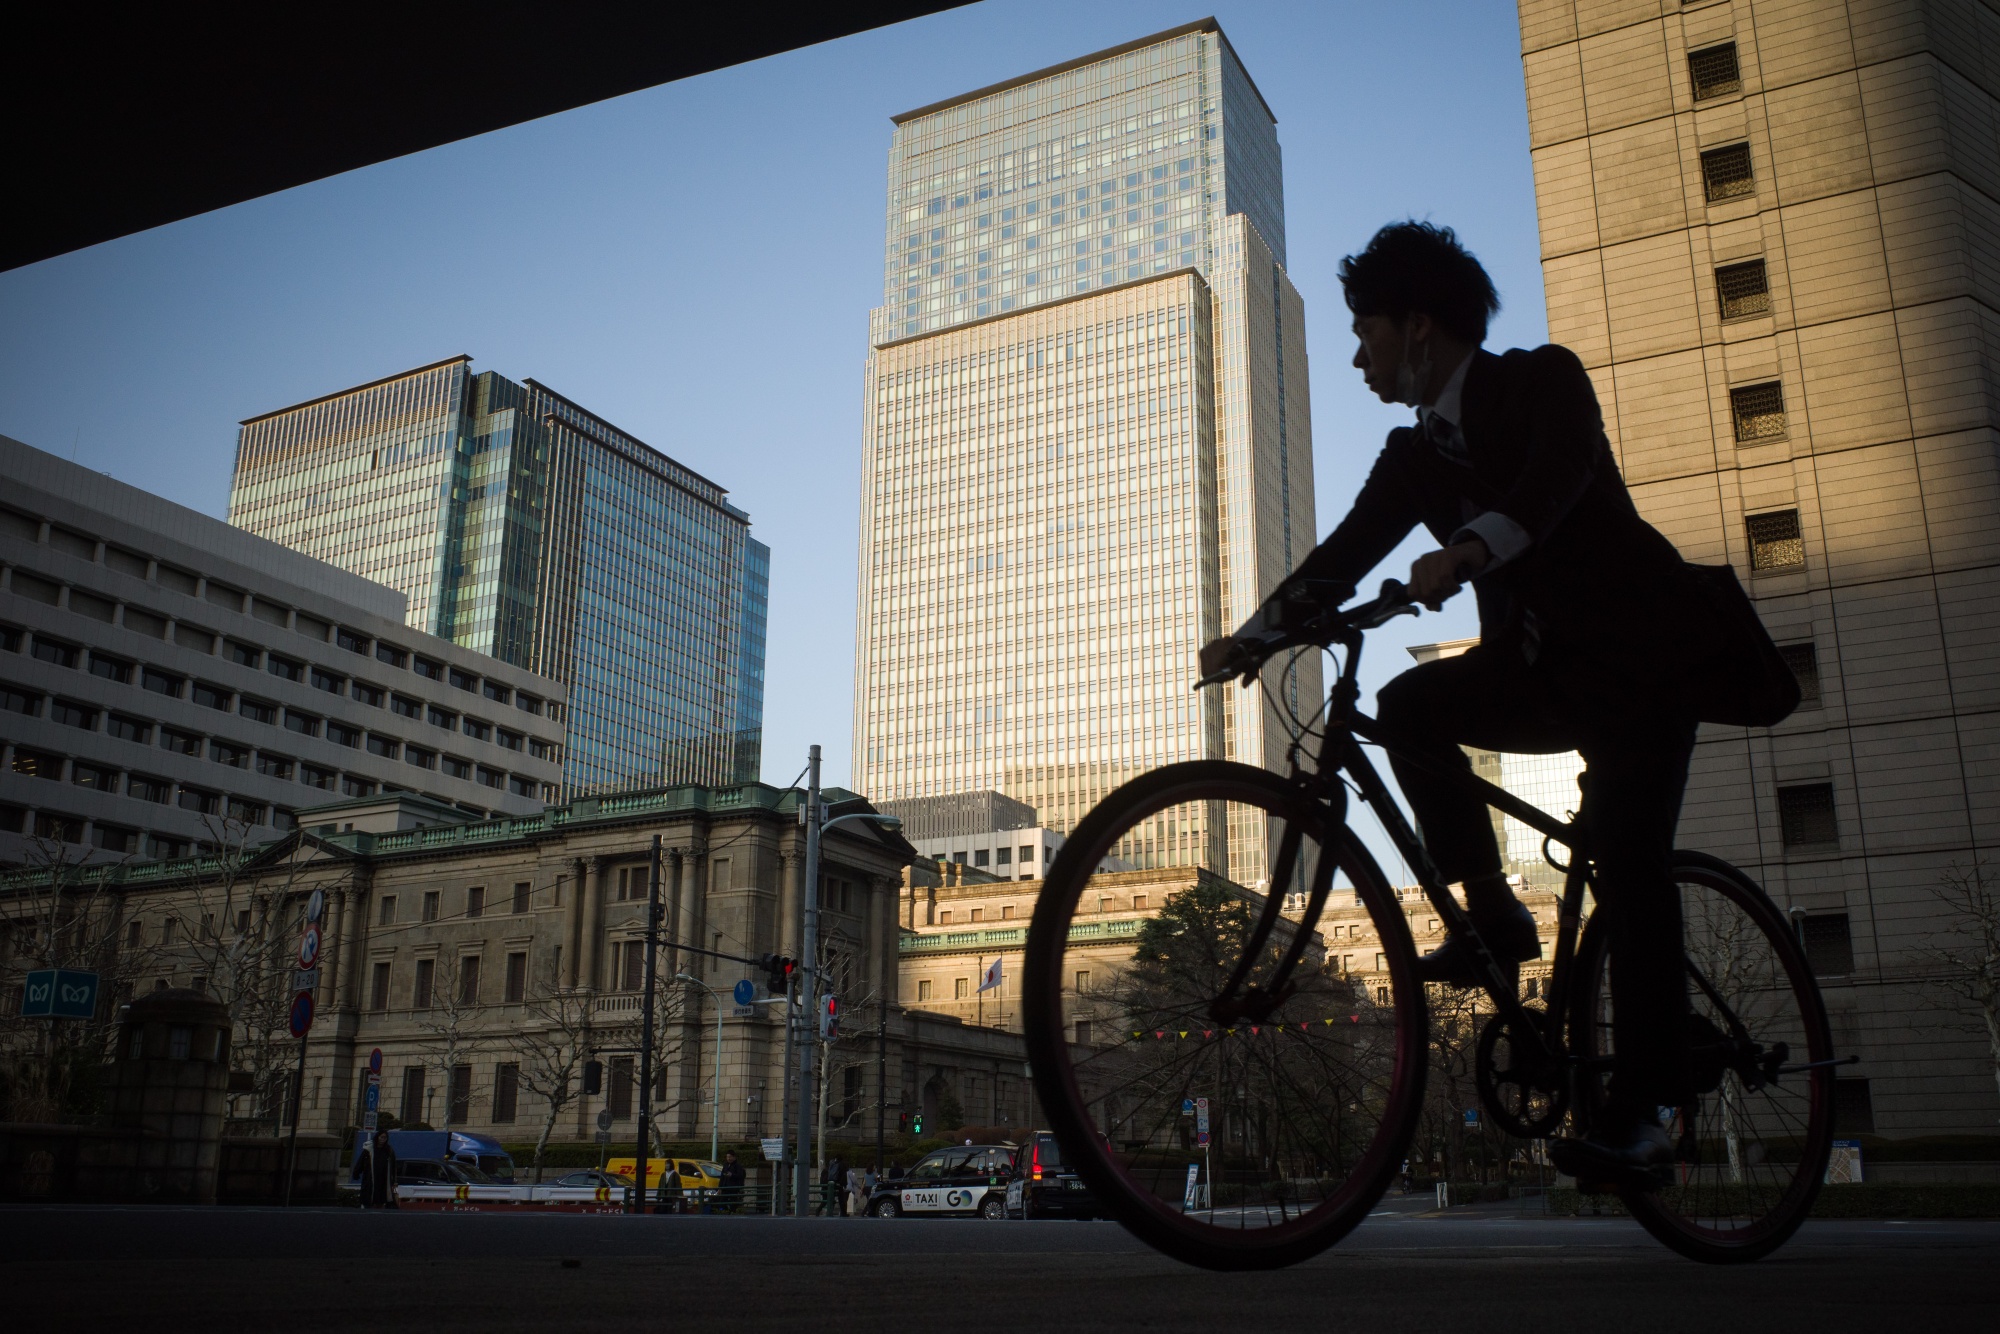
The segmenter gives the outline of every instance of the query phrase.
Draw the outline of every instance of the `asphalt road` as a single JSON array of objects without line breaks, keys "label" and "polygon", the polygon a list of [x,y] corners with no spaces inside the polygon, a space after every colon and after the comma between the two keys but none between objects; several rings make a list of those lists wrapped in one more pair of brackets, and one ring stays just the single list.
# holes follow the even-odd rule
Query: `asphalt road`
[{"label": "asphalt road", "polygon": [[1188,1269],[1154,1254],[1111,1223],[466,1215],[307,1210],[47,1207],[0,1209],[0,1274],[8,1327],[21,1330],[199,1331],[677,1329],[939,1330],[982,1329],[1246,1330],[1265,1326],[1393,1331],[1676,1331],[1991,1331],[2000,1321],[2000,1222],[1814,1222],[1773,1260],[1722,1270],[1677,1259],[1624,1219],[1533,1220],[1467,1211],[1421,1217],[1422,1201],[1391,1198],[1376,1216],[1326,1256],[1278,1274],[1222,1275]]}]

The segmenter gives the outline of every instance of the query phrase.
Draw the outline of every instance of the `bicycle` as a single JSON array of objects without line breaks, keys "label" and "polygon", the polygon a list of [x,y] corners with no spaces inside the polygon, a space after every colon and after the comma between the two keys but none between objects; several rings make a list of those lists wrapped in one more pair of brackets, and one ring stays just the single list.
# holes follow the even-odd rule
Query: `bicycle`
[{"label": "bicycle", "polygon": [[[1543,856],[1565,875],[1552,964],[1543,995],[1526,999],[1440,878],[1362,745],[1403,753],[1381,725],[1356,709],[1364,634],[1417,608],[1393,579],[1375,600],[1338,612],[1315,612],[1196,687],[1252,677],[1283,649],[1340,650],[1320,735],[1294,717],[1289,774],[1213,759],[1170,764],[1122,784],[1080,821],[1049,868],[1030,927],[1024,964],[1023,1023],[1033,1079],[1050,1124],[1081,1179],[1130,1231],[1180,1261],[1223,1271],[1283,1267],[1329,1248],[1368,1215],[1404,1162],[1425,1109],[1429,1012],[1404,903],[1345,820],[1350,794],[1373,811],[1439,922],[1476,943],[1488,1016],[1479,1032],[1473,1081],[1492,1125],[1522,1140],[1544,1140],[1566,1126],[1580,1136],[1605,1104],[1612,1056],[1607,931],[1601,913],[1585,914],[1592,883],[1588,834],[1465,770],[1437,770],[1544,837]],[[1687,1257],[1718,1264],[1762,1258],[1795,1233],[1818,1193],[1832,1145],[1832,1068],[1859,1058],[1835,1058],[1822,999],[1789,921],[1747,875],[1707,854],[1676,851],[1672,867],[1683,897],[1697,1096],[1667,1121],[1677,1152],[1667,1178],[1614,1183],[1628,1211],[1655,1237]],[[1083,897],[1103,859],[1124,854],[1168,865],[1231,865],[1252,888],[1204,873],[1156,914],[1119,920]],[[1352,895],[1376,941],[1377,965],[1364,980],[1331,967],[1315,928],[1334,893]]]}]

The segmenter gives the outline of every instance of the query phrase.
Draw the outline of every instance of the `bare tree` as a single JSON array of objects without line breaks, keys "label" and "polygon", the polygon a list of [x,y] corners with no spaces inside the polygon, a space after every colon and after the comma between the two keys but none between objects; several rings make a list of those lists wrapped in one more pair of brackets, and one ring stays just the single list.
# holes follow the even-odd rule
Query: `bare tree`
[{"label": "bare tree", "polygon": [[488,1045],[491,1036],[487,1029],[485,1008],[479,999],[479,962],[476,957],[443,954],[430,961],[433,967],[429,997],[421,997],[414,1024],[425,1035],[415,1044],[419,1051],[438,1058],[444,1069],[444,1100],[442,1129],[451,1130],[455,1117],[453,1081],[457,1070]]},{"label": "bare tree", "polygon": [[1951,996],[1959,1008],[1972,1010],[1986,1033],[1989,1045],[1989,1062],[1996,1084],[2000,1088],[2000,895],[1984,865],[1975,862],[1969,869],[1954,865],[1944,873],[1933,894],[1950,912],[1944,943],[1926,950],[1932,965],[1929,985]]},{"label": "bare tree", "polygon": [[537,1183],[542,1179],[542,1165],[549,1138],[565,1111],[580,1094],[578,1075],[591,1039],[592,996],[589,990],[559,986],[553,959],[526,999],[527,1021],[510,1036],[510,1044],[519,1061],[519,1084],[542,1101],[545,1114],[535,1147],[533,1165]]},{"label": "bare tree", "polygon": [[117,997],[129,991],[151,960],[150,947],[131,938],[125,929],[125,901],[115,881],[120,863],[92,863],[59,840],[37,838],[31,841],[24,866],[0,883],[0,923],[6,947],[0,951],[0,985],[9,995],[20,996],[24,973],[42,969],[69,969],[95,972],[101,981],[96,1012],[90,1020],[50,1020],[10,1014],[0,1022],[0,1110],[11,1121],[53,1121],[87,1112],[95,1094],[91,1083],[104,1064],[115,1029]]}]

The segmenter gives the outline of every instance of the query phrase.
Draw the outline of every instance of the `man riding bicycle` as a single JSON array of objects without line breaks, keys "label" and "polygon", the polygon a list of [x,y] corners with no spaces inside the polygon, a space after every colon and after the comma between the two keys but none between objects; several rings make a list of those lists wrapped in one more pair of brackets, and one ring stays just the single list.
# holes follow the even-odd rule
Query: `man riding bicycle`
[{"label": "man riding bicycle", "polygon": [[[1473,582],[1482,640],[1464,655],[1417,665],[1378,692],[1379,720],[1432,765],[1468,767],[1461,744],[1514,753],[1581,752],[1588,770],[1580,815],[1590,833],[1599,902],[1611,913],[1615,1067],[1610,1108],[1571,1149],[1584,1166],[1612,1171],[1658,1168],[1674,1156],[1657,1112],[1688,1097],[1688,1037],[1680,894],[1667,868],[1700,711],[1689,690],[1689,664],[1714,657],[1715,619],[1675,547],[1637,513],[1611,452],[1590,378],[1577,356],[1558,345],[1493,354],[1481,348],[1498,299],[1488,274],[1447,228],[1406,221],[1384,227],[1339,269],[1358,344],[1353,363],[1378,398],[1416,408],[1416,424],[1392,430],[1349,514],[1240,629],[1201,651],[1204,675],[1226,667],[1249,638],[1279,628],[1305,604],[1338,603],[1420,523],[1440,545],[1411,564],[1410,596],[1434,608]],[[1510,971],[1541,954],[1536,922],[1508,887],[1486,805],[1424,767],[1392,754],[1393,768],[1443,882],[1460,884],[1481,940]],[[1424,981],[1476,986],[1479,958],[1470,941],[1454,935],[1418,962]]]}]

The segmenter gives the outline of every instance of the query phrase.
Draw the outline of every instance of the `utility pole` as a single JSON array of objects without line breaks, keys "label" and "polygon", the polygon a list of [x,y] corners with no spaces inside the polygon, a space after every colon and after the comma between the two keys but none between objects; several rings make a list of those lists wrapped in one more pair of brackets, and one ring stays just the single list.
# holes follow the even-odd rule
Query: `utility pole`
[{"label": "utility pole", "polygon": [[888,1008],[886,997],[878,997],[878,1028],[877,1037],[878,1089],[875,1155],[875,1170],[879,1177],[884,1170],[885,1152],[886,1092],[886,1023]]},{"label": "utility pole", "polygon": [[642,1036],[639,1065],[639,1120],[637,1145],[636,1212],[644,1214],[652,1128],[652,1048],[655,1020],[656,955],[662,907],[660,901],[661,839],[657,832],[652,839],[649,873],[649,886],[644,943],[644,990],[642,1004]]},{"label": "utility pole", "polygon": [[771,1210],[772,1216],[780,1216],[783,1211],[781,1202],[785,1193],[781,1180],[785,1164],[793,1160],[787,1156],[785,1141],[791,1132],[791,1086],[794,1057],[794,1031],[793,998],[797,990],[795,978],[788,978],[784,1001],[785,1043],[781,1074],[780,1159],[774,1171]]},{"label": "utility pole", "polygon": [[[821,748],[816,743],[809,748],[808,787],[804,812],[806,839],[803,892],[803,925],[798,973],[801,979],[807,1023],[815,1021],[818,992],[817,939],[818,923],[818,887],[821,822],[820,793]],[[818,1043],[816,1029],[799,1037],[799,1104],[797,1126],[795,1176],[795,1217],[808,1217],[812,1152],[814,1060]]]}]

